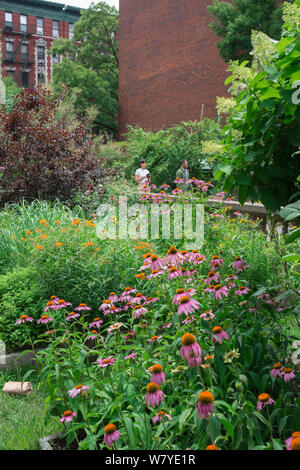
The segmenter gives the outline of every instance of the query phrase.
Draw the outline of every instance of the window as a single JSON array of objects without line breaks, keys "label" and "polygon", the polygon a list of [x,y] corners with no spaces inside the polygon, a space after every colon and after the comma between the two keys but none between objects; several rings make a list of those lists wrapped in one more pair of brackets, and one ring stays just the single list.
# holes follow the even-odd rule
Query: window
[{"label": "window", "polygon": [[14,53],[14,47],[12,42],[6,42],[6,59],[10,61],[12,61]]},{"label": "window", "polygon": [[22,87],[27,88],[29,88],[29,72],[22,72],[21,81]]},{"label": "window", "polygon": [[43,46],[37,46],[37,56],[38,64],[45,64],[45,47]]},{"label": "window", "polygon": [[53,30],[52,32],[52,36],[56,38],[59,38],[59,21],[57,21],[53,20],[52,23]]},{"label": "window", "polygon": [[37,34],[42,35],[44,35],[44,19],[42,18],[37,18]]},{"label": "window", "polygon": [[27,32],[27,16],[25,15],[20,15],[20,31],[23,32]]},{"label": "window", "polygon": [[14,27],[13,26],[13,14],[10,12],[5,12],[5,27],[10,28]]},{"label": "window", "polygon": [[22,44],[21,49],[21,62],[23,63],[28,61],[28,45],[26,44]]},{"label": "window", "polygon": [[45,76],[43,72],[39,72],[38,75],[38,84],[44,84],[46,83]]},{"label": "window", "polygon": [[74,37],[74,24],[70,23],[69,24],[69,39],[73,39]]}]

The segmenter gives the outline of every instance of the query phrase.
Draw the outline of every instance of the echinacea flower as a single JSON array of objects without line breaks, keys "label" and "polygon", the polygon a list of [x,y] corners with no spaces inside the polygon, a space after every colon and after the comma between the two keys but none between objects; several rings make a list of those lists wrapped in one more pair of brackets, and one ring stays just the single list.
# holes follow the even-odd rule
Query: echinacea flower
[{"label": "echinacea flower", "polygon": [[139,304],[135,306],[133,310],[133,317],[134,319],[140,317],[141,315],[145,315],[147,313],[147,309],[141,305]]},{"label": "echinacea flower", "polygon": [[109,327],[107,331],[109,332],[107,333],[110,333],[116,330],[117,330],[123,326],[123,323],[119,322],[118,322],[114,324]]},{"label": "echinacea flower", "polygon": [[244,295],[248,293],[250,289],[243,286],[242,286],[240,287],[239,287],[237,291],[236,290],[235,295]]},{"label": "echinacea flower", "polygon": [[137,292],[137,290],[130,287],[126,287],[124,291],[121,295],[119,299],[120,301],[125,302],[131,301],[132,297],[131,293],[132,294],[133,294]]},{"label": "echinacea flower", "polygon": [[100,368],[104,368],[114,364],[116,360],[114,357],[113,359],[111,355],[110,357],[102,359],[96,359],[98,360],[94,363],[97,363]]},{"label": "echinacea flower", "polygon": [[115,425],[111,423],[110,423],[104,427],[104,442],[107,446],[111,448],[114,445],[112,444],[118,441],[120,437],[120,433],[117,429]]},{"label": "echinacea flower", "polygon": [[281,373],[281,375],[283,378],[285,382],[289,382],[289,381],[294,379],[296,377],[292,369],[290,368],[284,368]]},{"label": "echinacea flower", "polygon": [[223,330],[221,326],[215,326],[213,329],[213,334],[212,338],[211,338],[214,343],[222,343],[223,339],[228,340],[229,340],[229,337],[227,333]]},{"label": "echinacea flower", "polygon": [[237,276],[233,274],[229,274],[225,279],[225,283],[226,282],[232,281],[238,279],[238,276]]},{"label": "echinacea flower", "polygon": [[223,295],[224,296],[227,297],[228,295],[228,290],[227,286],[223,286],[220,284],[216,284],[218,285],[214,286],[214,295],[216,300],[221,300]]},{"label": "echinacea flower", "polygon": [[169,269],[168,281],[169,280],[175,279],[183,276],[182,272],[175,266],[171,266]]},{"label": "echinacea flower", "polygon": [[220,266],[224,263],[223,259],[221,259],[218,255],[214,255],[212,258],[211,262],[209,264],[212,266],[216,266],[216,267]]},{"label": "echinacea flower", "polygon": [[162,326],[163,329],[167,329],[171,327],[172,325],[172,323],[167,323]]},{"label": "echinacea flower", "polygon": [[204,418],[207,419],[212,415],[214,410],[214,406],[213,401],[214,403],[214,397],[211,392],[206,391],[204,391],[199,394],[198,398],[197,407],[197,411],[200,418],[200,419]]},{"label": "echinacea flower", "polygon": [[130,331],[132,332],[128,332],[124,337],[124,340],[130,339],[134,339],[136,336],[137,332],[135,331]]},{"label": "echinacea flower", "polygon": [[133,353],[135,352],[132,353],[125,357],[125,360],[130,360],[134,358],[137,354],[138,353]]},{"label": "echinacea flower", "polygon": [[78,395],[84,392],[90,388],[89,386],[81,384],[80,384],[78,385],[77,385],[72,389],[68,391],[68,395],[69,394],[71,398],[75,398]]},{"label": "echinacea flower", "polygon": [[47,315],[42,315],[42,316],[37,322],[38,324],[42,323],[43,324],[47,324],[49,322],[54,320]]},{"label": "echinacea flower", "polygon": [[203,282],[210,285],[213,282],[218,282],[219,277],[220,277],[219,273],[218,273],[214,271],[210,271],[208,274],[208,277],[205,279],[203,279]]},{"label": "echinacea flower", "polygon": [[191,357],[191,353],[193,353],[193,357],[197,357],[201,358],[201,349],[199,345],[196,340],[195,336],[189,333],[185,333],[182,337],[182,346],[180,352],[182,359],[186,359],[189,361]]},{"label": "echinacea flower", "polygon": [[151,382],[147,385],[146,391],[147,389],[147,393],[145,398],[145,402],[147,406],[153,406],[151,407],[157,406],[160,404],[158,403],[163,403],[164,398],[164,394],[163,393],[160,389],[157,383]]},{"label": "echinacea flower", "polygon": [[163,268],[165,264],[164,260],[163,259],[158,257],[156,254],[152,254],[150,258],[150,267],[151,271],[158,269],[159,270]]},{"label": "echinacea flower", "polygon": [[195,319],[195,317],[193,316],[188,316],[183,320],[183,324],[188,324],[192,323]]},{"label": "echinacea flower", "polygon": [[106,299],[105,298],[99,308],[100,311],[104,311],[109,308],[112,304],[112,302],[110,300]]},{"label": "echinacea flower", "polygon": [[210,451],[220,450],[216,445],[210,444],[212,445],[209,445],[204,449]]},{"label": "echinacea flower", "polygon": [[[161,334],[160,336],[154,336],[150,339],[148,341],[149,343],[158,341],[162,338]],[[143,324],[145,325],[144,327],[148,325],[147,324]],[[140,325],[142,328],[143,326],[144,325]]]},{"label": "echinacea flower", "polygon": [[73,418],[73,417],[77,415],[77,413],[70,411],[72,410],[68,410],[64,412],[63,416],[60,420],[61,423],[65,421],[67,424],[67,422],[71,422]]},{"label": "echinacea flower", "polygon": [[168,251],[167,254],[167,256],[166,263],[169,264],[177,266],[180,264],[182,264],[184,262],[184,258],[178,251],[175,246],[171,246]]},{"label": "echinacea flower", "polygon": [[292,436],[285,440],[286,448],[288,450],[300,450],[300,432],[298,431],[292,433]]},{"label": "echinacea flower", "polygon": [[165,419],[172,420],[172,418],[169,414],[165,413],[166,412],[162,410],[158,412],[157,415],[152,418],[153,425],[154,424],[155,424],[159,421],[163,421]]},{"label": "echinacea flower", "polygon": [[116,306],[112,305],[110,306],[106,309],[104,311],[103,315],[106,316],[110,314],[114,314],[120,312],[121,310],[121,308],[117,308]]},{"label": "echinacea flower", "polygon": [[87,340],[92,340],[92,341],[96,339],[98,338],[96,337],[100,337],[100,333],[96,330],[92,330],[90,335],[87,338]]},{"label": "echinacea flower", "polygon": [[147,277],[147,279],[155,278],[165,273],[164,272],[163,270],[154,269],[156,270],[152,270],[150,274]]},{"label": "echinacea flower", "polygon": [[57,304],[56,309],[65,308],[68,306],[69,306],[73,305],[69,302],[67,302],[63,299],[61,299],[57,301]]},{"label": "echinacea flower", "polygon": [[257,409],[257,411],[261,412],[259,411],[263,410],[261,409],[267,405],[275,403],[273,399],[272,399],[268,393],[263,393],[258,396]]},{"label": "echinacea flower", "polygon": [[74,311],[89,310],[91,310],[90,306],[89,308],[85,303],[80,303],[80,305],[74,309]]},{"label": "echinacea flower", "polygon": [[138,293],[131,299],[131,303],[133,304],[136,303],[141,304],[142,301],[146,300],[146,298],[142,293]]},{"label": "echinacea flower", "polygon": [[[44,312],[48,311],[50,309],[57,310],[57,303],[53,300],[49,300],[51,301],[47,302],[47,304],[44,310]],[[57,300],[59,300],[58,298]]]},{"label": "echinacea flower", "polygon": [[101,325],[103,322],[103,320],[98,317],[96,317],[96,319],[95,317],[93,321],[89,326],[89,328],[95,328],[100,329]]},{"label": "echinacea flower", "polygon": [[281,376],[281,372],[283,368],[282,364],[280,363],[276,363],[273,365],[273,369],[271,371],[271,375],[274,377],[279,377]]},{"label": "echinacea flower", "polygon": [[200,319],[201,318],[206,321],[213,320],[211,319],[215,318],[215,316],[213,312],[211,311],[213,310],[210,310],[206,311],[200,315]]},{"label": "echinacea flower", "polygon": [[34,319],[25,314],[24,314],[22,315],[21,315],[19,319],[16,321],[16,325],[17,324],[28,322],[33,322],[34,320]]},{"label": "echinacea flower", "polygon": [[152,298],[154,297],[147,297],[143,304],[143,306],[148,305],[148,304],[157,302],[160,299],[156,297]]},{"label": "echinacea flower", "polygon": [[66,318],[67,322],[68,321],[72,319],[80,317],[80,314],[79,313],[71,312]]},{"label": "echinacea flower", "polygon": [[108,299],[109,300],[114,303],[119,301],[119,299],[115,292],[110,292]]},{"label": "echinacea flower", "polygon": [[162,366],[159,364],[155,364],[146,371],[152,373],[151,378],[151,382],[155,383],[159,386],[161,386],[162,381],[163,382],[165,383],[165,374],[164,374]]},{"label": "echinacea flower", "polygon": [[250,265],[247,265],[246,261],[240,258],[241,257],[236,257],[235,260],[232,265],[232,268],[237,270],[240,271],[245,270]]},{"label": "echinacea flower", "polygon": [[182,296],[179,301],[180,303],[178,307],[178,312],[177,312],[179,316],[183,313],[186,315],[188,315],[194,313],[194,311],[199,309],[200,305],[198,301],[195,300],[190,298],[189,296],[185,295],[186,296]]}]

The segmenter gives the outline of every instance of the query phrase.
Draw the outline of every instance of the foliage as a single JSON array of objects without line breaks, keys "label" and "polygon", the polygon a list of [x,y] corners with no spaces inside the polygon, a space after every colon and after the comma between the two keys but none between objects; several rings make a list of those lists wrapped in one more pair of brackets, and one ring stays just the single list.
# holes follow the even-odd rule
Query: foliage
[{"label": "foliage", "polygon": [[[232,60],[249,60],[251,48],[251,34],[252,30],[259,30],[269,35],[275,39],[279,39],[282,22],[282,5],[283,1],[273,0],[235,0],[232,2],[214,0],[212,5],[206,7],[214,19],[210,24],[210,28],[220,37],[220,41],[217,45],[221,56],[226,63]],[[290,0],[289,4],[294,2],[294,0]]]},{"label": "foliage", "polygon": [[127,135],[127,141],[126,150],[132,158],[131,164],[127,166],[126,176],[132,178],[141,158],[145,159],[153,181],[157,186],[163,183],[170,182],[175,179],[176,172],[180,167],[180,161],[186,158],[189,162],[189,170],[191,176],[204,177],[213,165],[209,155],[202,152],[202,143],[216,139],[220,134],[221,129],[215,121],[209,119],[205,119],[200,122],[183,122],[166,130],[161,130],[155,133],[150,131],[146,132],[142,129],[129,127],[129,131]]},{"label": "foliage", "polygon": [[75,113],[78,118],[85,119],[89,114],[92,106],[94,114],[91,124],[92,129],[97,132],[105,132],[111,135],[115,134],[117,130],[116,116],[118,108],[118,98],[117,94],[118,82],[118,43],[116,35],[118,28],[118,11],[113,7],[108,6],[106,2],[101,2],[92,5],[87,9],[83,11],[80,19],[74,26],[74,40],[61,39],[54,41],[52,49],[52,55],[63,55],[62,63],[55,64],[53,82],[55,93],[65,92],[65,106],[68,105],[71,111]]},{"label": "foliage", "polygon": [[[297,178],[299,174],[299,128],[300,110],[297,90],[295,86],[300,78],[299,69],[300,46],[299,29],[299,22],[296,30],[292,24],[286,23],[283,27],[282,39],[275,45],[276,54],[261,64],[262,70],[258,73],[251,69],[251,77],[244,80],[244,88],[237,97],[236,104],[231,113],[223,130],[223,154],[215,175],[223,185],[223,190],[230,192],[234,187],[239,189],[239,200],[242,205],[248,197],[253,201],[262,201],[266,208],[273,212],[288,204],[290,198],[297,190],[298,185]],[[300,0],[294,5],[286,5],[285,11],[296,7],[300,19]],[[249,70],[244,62],[239,68]],[[236,77],[232,76],[226,82],[227,84]]]},{"label": "foliage", "polygon": [[58,198],[66,200],[74,195],[78,189],[86,187],[89,182],[103,177],[103,171],[99,162],[91,153],[91,142],[87,137],[86,129],[82,124],[74,129],[68,124],[62,121],[55,121],[54,117],[57,104],[46,90],[39,89],[37,90],[23,90],[11,111],[1,110],[0,115],[0,134],[1,138],[0,151],[0,165],[5,168],[3,176],[0,181],[1,194],[2,202],[18,200],[22,198],[43,198],[51,200]]},{"label": "foliage", "polygon": [[6,100],[5,107],[7,111],[11,111],[13,107],[17,97],[21,91],[22,90],[11,77],[3,77],[3,82],[5,86],[6,92],[5,90],[6,96]]},{"label": "foliage", "polygon": [[[300,226],[295,226],[291,232],[286,236],[285,243],[288,244],[292,244],[296,248],[298,245],[298,252],[294,253],[287,254],[284,258],[284,260],[292,263],[293,271],[299,275],[300,273],[300,251],[299,246],[300,230]],[[281,217],[286,221],[297,219],[299,223],[300,217],[300,200],[295,202],[290,204],[283,208],[280,212]]]}]

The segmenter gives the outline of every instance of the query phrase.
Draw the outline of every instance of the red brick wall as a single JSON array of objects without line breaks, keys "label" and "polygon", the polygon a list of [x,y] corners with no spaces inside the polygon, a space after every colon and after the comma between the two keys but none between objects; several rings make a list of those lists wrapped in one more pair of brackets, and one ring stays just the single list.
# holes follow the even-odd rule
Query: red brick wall
[{"label": "red brick wall", "polygon": [[219,56],[217,46],[217,36],[208,28],[212,19],[206,8],[213,1],[205,0],[120,0],[119,50],[120,60],[119,93],[119,113],[120,135],[126,131],[126,125],[139,125],[146,129],[156,130],[183,121],[200,120],[202,103],[204,106],[204,117],[216,118],[216,96],[227,96],[224,80],[229,75],[226,71],[227,66]]}]

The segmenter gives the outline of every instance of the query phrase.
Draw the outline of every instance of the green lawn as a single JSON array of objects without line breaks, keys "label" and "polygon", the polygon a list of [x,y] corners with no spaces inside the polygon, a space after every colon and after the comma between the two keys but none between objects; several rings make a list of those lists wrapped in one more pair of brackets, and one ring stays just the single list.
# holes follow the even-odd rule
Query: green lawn
[{"label": "green lawn", "polygon": [[1,388],[0,395],[0,450],[33,450],[38,449],[38,439],[50,434],[60,431],[62,427],[58,419],[51,419],[49,423],[45,427],[44,420],[45,413],[44,410],[44,404],[45,396],[41,391],[37,391],[37,384],[33,378],[27,379],[32,381],[34,391],[26,397],[13,396],[3,393],[2,390],[4,383],[9,380],[20,380],[23,374],[5,371],[0,373],[0,384]]}]

